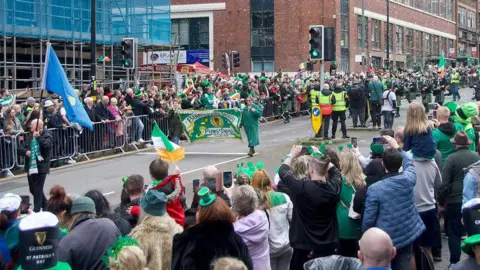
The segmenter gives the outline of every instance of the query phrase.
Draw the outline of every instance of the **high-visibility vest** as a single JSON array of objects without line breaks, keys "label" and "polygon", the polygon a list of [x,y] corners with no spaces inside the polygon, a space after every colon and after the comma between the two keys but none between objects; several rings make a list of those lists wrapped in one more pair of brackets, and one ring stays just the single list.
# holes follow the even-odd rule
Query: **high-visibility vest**
[{"label": "high-visibility vest", "polygon": [[456,72],[452,74],[451,77],[451,83],[454,84],[459,84],[460,80],[460,78],[459,73]]},{"label": "high-visibility vest", "polygon": [[333,95],[335,98],[335,103],[333,106],[333,111],[345,111],[346,109],[346,107],[345,92],[343,91],[339,93],[335,93],[334,91]]},{"label": "high-visibility vest", "polygon": [[312,106],[317,106],[318,104],[318,100],[320,96],[322,96],[320,91],[314,90],[312,90],[310,94],[311,102],[311,106],[314,107]]},{"label": "high-visibility vest", "polygon": [[319,104],[321,108],[321,111],[322,115],[330,115],[332,112],[333,107],[331,103],[331,95],[325,95],[321,94],[319,100]]}]

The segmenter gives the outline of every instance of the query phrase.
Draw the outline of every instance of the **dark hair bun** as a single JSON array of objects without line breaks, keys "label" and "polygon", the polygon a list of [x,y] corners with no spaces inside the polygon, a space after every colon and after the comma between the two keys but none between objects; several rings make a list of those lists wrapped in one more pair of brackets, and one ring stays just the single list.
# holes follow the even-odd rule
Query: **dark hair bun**
[{"label": "dark hair bun", "polygon": [[55,185],[55,186],[51,188],[50,193],[51,199],[58,200],[63,200],[65,198],[66,194],[64,187],[57,185]]}]

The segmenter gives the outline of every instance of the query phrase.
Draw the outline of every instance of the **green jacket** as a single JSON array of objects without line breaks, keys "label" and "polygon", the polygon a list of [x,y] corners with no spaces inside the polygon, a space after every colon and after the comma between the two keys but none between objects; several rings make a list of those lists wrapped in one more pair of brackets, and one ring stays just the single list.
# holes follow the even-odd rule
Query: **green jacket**
[{"label": "green jacket", "polygon": [[441,160],[442,168],[449,155],[455,152],[455,147],[451,141],[455,136],[458,131],[458,129],[456,125],[452,123],[443,123],[438,128],[433,131],[433,138],[436,144],[436,149],[440,151],[441,155]]},{"label": "green jacket", "polygon": [[372,81],[368,83],[368,90],[370,94],[370,100],[373,101],[381,101],[383,93],[383,88],[384,90],[382,83],[379,81]]},{"label": "green jacket", "polygon": [[203,109],[207,110],[211,110],[214,109],[214,95],[213,93],[207,94],[209,93],[204,93],[201,98],[201,102],[203,106]]},{"label": "green jacket", "polygon": [[352,202],[352,198],[355,192],[355,189],[352,184],[348,184],[347,179],[343,177],[342,184],[340,194],[340,200],[336,207],[337,220],[339,228],[339,235],[340,239],[357,239],[360,235],[361,221],[360,219],[356,220],[349,218],[348,216],[350,205]]}]

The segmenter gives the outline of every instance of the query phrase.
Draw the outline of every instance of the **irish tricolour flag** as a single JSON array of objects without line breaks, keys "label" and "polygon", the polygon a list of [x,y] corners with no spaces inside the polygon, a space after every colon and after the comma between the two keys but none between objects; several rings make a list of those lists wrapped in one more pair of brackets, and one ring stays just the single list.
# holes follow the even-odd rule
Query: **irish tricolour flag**
[{"label": "irish tricolour flag", "polygon": [[185,156],[184,152],[184,148],[170,141],[163,131],[158,127],[157,123],[155,123],[154,128],[152,132],[152,140],[155,148],[161,159],[171,162],[176,162],[182,160]]}]

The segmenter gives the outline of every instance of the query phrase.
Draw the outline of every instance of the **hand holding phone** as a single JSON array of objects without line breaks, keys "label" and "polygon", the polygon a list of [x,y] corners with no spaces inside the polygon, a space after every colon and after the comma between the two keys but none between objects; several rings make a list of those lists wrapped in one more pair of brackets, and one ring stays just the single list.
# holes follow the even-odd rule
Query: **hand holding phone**
[{"label": "hand holding phone", "polygon": [[193,182],[193,191],[196,192],[200,185],[200,179],[194,179]]},{"label": "hand holding phone", "polygon": [[354,148],[357,148],[358,147],[357,142],[357,138],[356,137],[352,137],[351,139],[351,143]]},{"label": "hand holding phone", "polygon": [[374,137],[373,140],[373,144],[376,145],[383,145],[384,143],[384,139],[381,137]]},{"label": "hand holding phone", "polygon": [[232,171],[224,171],[223,174],[223,181],[224,185],[226,188],[230,188],[232,185],[232,180],[233,178]]}]

